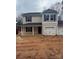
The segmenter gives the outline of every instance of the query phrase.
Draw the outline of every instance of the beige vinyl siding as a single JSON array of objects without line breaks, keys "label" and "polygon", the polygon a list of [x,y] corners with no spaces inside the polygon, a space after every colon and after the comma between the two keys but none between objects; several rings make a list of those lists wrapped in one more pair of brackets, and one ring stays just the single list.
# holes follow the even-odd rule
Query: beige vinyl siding
[{"label": "beige vinyl siding", "polygon": [[42,17],[40,16],[33,16],[32,19],[32,23],[42,23]]},{"label": "beige vinyl siding", "polygon": [[23,24],[30,23],[42,23],[42,17],[40,16],[33,16],[32,18],[32,22],[26,22],[26,18],[24,16],[23,19]]}]

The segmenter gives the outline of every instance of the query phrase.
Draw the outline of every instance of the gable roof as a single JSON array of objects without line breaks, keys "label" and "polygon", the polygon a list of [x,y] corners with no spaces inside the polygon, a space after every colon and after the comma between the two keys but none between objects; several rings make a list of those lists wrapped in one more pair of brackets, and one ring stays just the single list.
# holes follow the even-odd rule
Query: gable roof
[{"label": "gable roof", "polygon": [[45,10],[44,9],[43,13],[59,13],[55,10],[49,9]]}]

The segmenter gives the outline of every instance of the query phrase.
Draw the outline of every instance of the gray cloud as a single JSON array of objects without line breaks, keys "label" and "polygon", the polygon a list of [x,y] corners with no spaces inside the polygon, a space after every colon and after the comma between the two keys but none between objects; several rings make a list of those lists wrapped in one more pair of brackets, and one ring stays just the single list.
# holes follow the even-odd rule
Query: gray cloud
[{"label": "gray cloud", "polygon": [[42,11],[43,9],[48,7],[52,4],[58,1],[62,1],[60,0],[16,0],[16,13],[17,15],[21,13],[27,12],[38,11]]}]

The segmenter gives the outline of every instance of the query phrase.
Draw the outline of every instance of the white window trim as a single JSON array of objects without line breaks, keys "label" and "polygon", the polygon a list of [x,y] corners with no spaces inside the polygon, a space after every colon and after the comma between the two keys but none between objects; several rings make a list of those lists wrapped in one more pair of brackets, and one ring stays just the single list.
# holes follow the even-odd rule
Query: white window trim
[{"label": "white window trim", "polygon": [[[55,22],[57,21],[57,15],[56,14],[50,14],[49,18],[50,18],[49,20]],[[54,21],[55,20],[51,20],[51,16],[52,15],[56,15],[56,20]]]}]

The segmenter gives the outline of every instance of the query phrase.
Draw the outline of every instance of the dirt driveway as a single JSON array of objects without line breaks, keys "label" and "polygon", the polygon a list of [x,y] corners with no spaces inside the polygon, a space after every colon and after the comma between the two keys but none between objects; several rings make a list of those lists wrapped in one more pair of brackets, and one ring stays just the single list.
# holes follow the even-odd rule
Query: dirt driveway
[{"label": "dirt driveway", "polygon": [[17,36],[16,39],[16,59],[63,59],[63,36],[43,36],[39,35],[41,36],[35,36],[21,37]]}]

